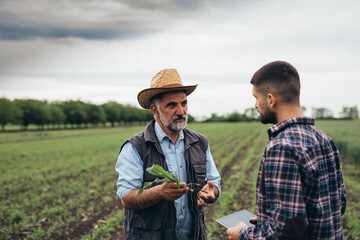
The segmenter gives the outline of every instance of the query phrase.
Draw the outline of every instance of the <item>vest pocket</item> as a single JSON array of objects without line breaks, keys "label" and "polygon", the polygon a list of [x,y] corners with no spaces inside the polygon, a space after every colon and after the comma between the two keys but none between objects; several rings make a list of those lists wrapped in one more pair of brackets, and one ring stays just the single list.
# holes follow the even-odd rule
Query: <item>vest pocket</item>
[{"label": "vest pocket", "polygon": [[135,229],[134,236],[133,240],[158,240],[162,239],[161,236],[161,232],[159,231],[149,230],[139,229]]},{"label": "vest pocket", "polygon": [[145,230],[156,231],[160,229],[162,224],[162,218],[161,214],[154,212],[153,209],[149,208],[141,211],[136,211],[137,213],[133,215],[132,221],[131,223],[134,228],[141,230]]},{"label": "vest pocket", "polygon": [[196,183],[200,184],[202,188],[202,186],[207,182],[206,171],[206,165],[204,164],[193,164],[193,167],[195,175],[195,179]]}]

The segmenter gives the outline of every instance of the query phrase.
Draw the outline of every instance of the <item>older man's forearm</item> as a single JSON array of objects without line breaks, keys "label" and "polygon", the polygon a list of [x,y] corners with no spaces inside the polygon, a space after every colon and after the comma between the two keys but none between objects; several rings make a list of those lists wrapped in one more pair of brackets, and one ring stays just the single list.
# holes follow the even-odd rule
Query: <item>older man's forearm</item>
[{"label": "older man's forearm", "polygon": [[152,206],[159,202],[163,198],[160,191],[160,186],[157,186],[144,190],[140,195],[138,200],[138,193],[139,189],[134,189],[127,193],[123,199],[122,198],[121,202],[124,208],[138,210],[147,208]]}]

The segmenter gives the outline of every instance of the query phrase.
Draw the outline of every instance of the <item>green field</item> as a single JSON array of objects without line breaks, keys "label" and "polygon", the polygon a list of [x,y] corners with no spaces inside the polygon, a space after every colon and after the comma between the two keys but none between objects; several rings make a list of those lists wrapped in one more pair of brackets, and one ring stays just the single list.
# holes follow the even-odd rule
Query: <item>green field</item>
[{"label": "green field", "polygon": [[[116,193],[117,174],[114,168],[121,144],[132,135],[144,129],[144,125],[134,127],[30,132],[0,133],[0,182],[1,186],[0,199],[0,239],[123,239],[123,209]],[[225,230],[215,222],[216,218],[243,208],[255,211],[255,185],[260,159],[267,142],[266,126],[256,122],[248,123],[202,123],[190,124],[189,128],[207,135],[215,162],[222,177],[222,196],[216,205],[210,206],[205,210],[209,239],[225,239]],[[360,136],[360,120],[354,121],[327,121],[317,122],[318,126],[327,132],[341,146],[343,158],[342,162],[348,199],[347,212],[343,215],[345,239],[360,239],[360,164],[359,160]]]}]

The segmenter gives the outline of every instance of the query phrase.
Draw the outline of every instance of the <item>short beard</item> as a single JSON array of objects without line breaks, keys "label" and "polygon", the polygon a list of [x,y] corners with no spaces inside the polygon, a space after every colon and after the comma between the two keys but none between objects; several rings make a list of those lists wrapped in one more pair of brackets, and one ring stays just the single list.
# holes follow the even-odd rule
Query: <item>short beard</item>
[{"label": "short beard", "polygon": [[[179,132],[185,128],[187,124],[188,119],[188,115],[177,115],[172,118],[171,121],[167,121],[167,120],[160,110],[159,108],[158,108],[160,119],[160,120],[163,124],[165,126],[171,131],[174,132]],[[184,119],[185,121],[180,122],[176,123],[175,121],[180,119]]]},{"label": "short beard", "polygon": [[267,124],[269,123],[276,124],[278,123],[277,118],[275,112],[272,111],[267,107],[266,106],[264,114],[260,114],[260,119],[263,124]]}]

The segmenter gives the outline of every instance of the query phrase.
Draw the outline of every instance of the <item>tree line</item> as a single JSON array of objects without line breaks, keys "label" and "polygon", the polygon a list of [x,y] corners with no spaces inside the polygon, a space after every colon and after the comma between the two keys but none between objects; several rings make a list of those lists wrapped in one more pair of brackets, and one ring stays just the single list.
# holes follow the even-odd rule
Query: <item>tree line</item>
[{"label": "tree line", "polygon": [[32,124],[36,125],[39,130],[47,128],[76,128],[94,126],[101,124],[105,125],[108,121],[113,127],[117,124],[124,124],[142,122],[147,122],[153,118],[153,115],[150,110],[140,109],[130,105],[125,105],[112,101],[99,105],[84,102],[79,100],[59,101],[51,102],[32,99],[16,99],[12,101],[6,98],[0,98],[0,123],[3,131],[5,130],[5,126],[10,123],[16,125],[20,125],[22,130],[27,130],[29,125]]},{"label": "tree line", "polygon": [[[30,124],[36,125],[39,130],[45,129],[45,127],[54,129],[65,128],[76,128],[102,125],[105,126],[107,122],[112,126],[124,124],[144,123],[153,119],[153,113],[149,110],[141,109],[128,104],[126,105],[111,101],[99,105],[79,100],[59,101],[50,102],[32,99],[16,99],[12,101],[6,98],[0,98],[0,123],[3,132],[7,124],[20,125],[22,130],[27,130]],[[219,115],[214,113],[203,121],[208,122],[229,122],[250,121],[259,119],[259,114],[255,108],[247,108],[243,113],[235,112],[224,115]],[[356,106],[352,107],[344,107],[340,113],[340,119],[359,119],[359,112]],[[318,119],[334,119],[333,113],[329,109],[323,108],[312,108],[312,116]],[[194,117],[189,114],[189,122],[195,121]],[[306,111],[305,106],[302,111]]]},{"label": "tree line", "polygon": [[[259,114],[255,108],[249,108],[245,109],[244,113],[234,112],[229,114],[223,115],[217,115],[216,113],[212,113],[210,117],[204,120],[206,122],[229,122],[246,121],[259,120]],[[334,118],[334,113],[330,110],[326,108],[312,108],[311,116],[317,119],[359,119],[359,112],[356,105],[352,107],[343,107],[339,114],[339,118]],[[302,107],[303,112],[305,112],[307,108]]]},{"label": "tree line", "polygon": [[[358,119],[359,117],[359,111],[357,108],[357,106],[352,106],[354,107],[343,107],[341,112],[338,114],[340,115],[339,119]],[[326,108],[312,108],[312,115],[314,118],[321,119],[333,119],[335,118],[333,112],[330,110]]]}]

